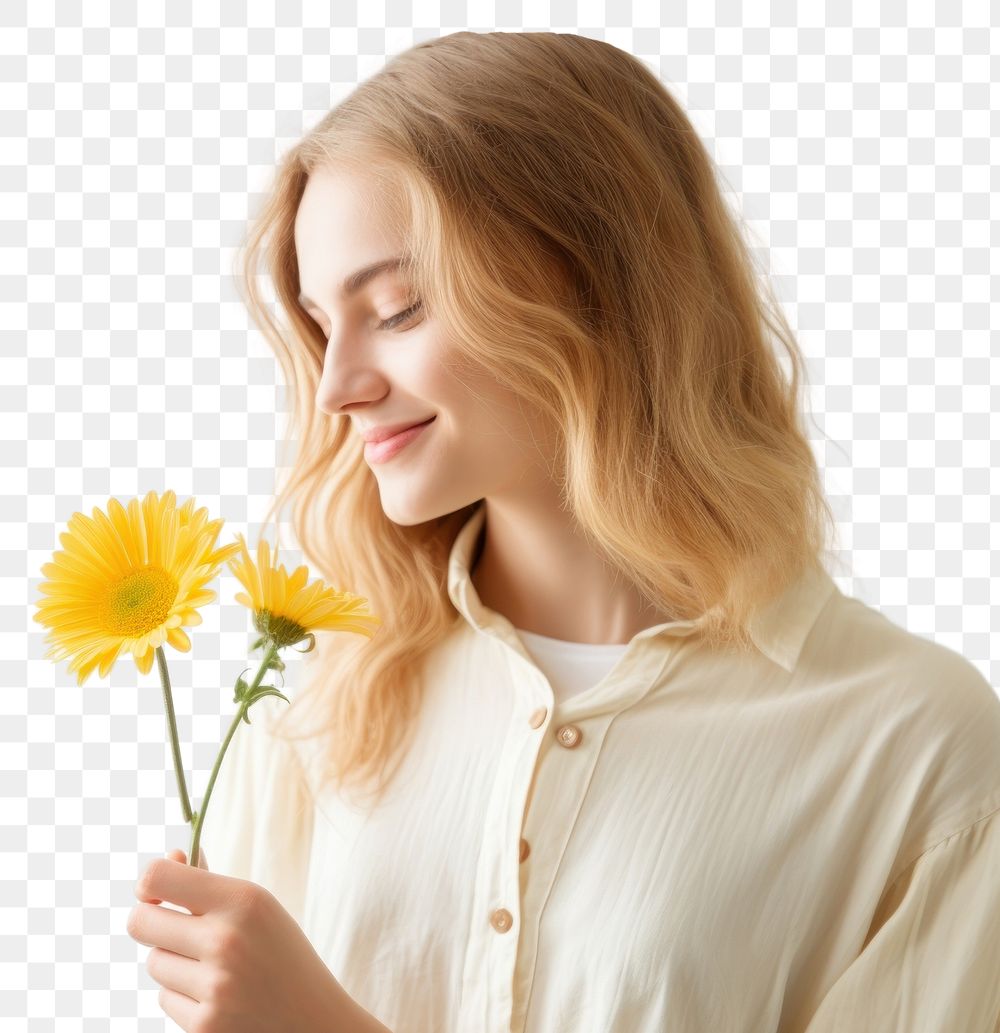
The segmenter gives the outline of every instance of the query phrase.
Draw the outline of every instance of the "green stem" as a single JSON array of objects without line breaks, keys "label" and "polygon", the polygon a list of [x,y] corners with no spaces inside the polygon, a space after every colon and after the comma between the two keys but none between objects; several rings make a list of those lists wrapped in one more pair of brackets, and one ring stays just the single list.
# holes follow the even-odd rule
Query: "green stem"
[{"label": "green stem", "polygon": [[259,686],[272,660],[278,653],[278,647],[269,642],[261,665],[252,683],[248,688],[232,721],[216,758],[199,811],[196,815],[188,857],[188,864],[197,866],[197,862],[200,857],[200,842],[201,832],[211,795],[224,757],[231,741],[248,707],[247,700]]},{"label": "green stem", "polygon": [[180,750],[170,682],[165,656],[162,646],[157,646],[155,650],[162,685],[164,704],[167,718],[175,771],[184,820],[187,824],[195,818],[190,803]]}]

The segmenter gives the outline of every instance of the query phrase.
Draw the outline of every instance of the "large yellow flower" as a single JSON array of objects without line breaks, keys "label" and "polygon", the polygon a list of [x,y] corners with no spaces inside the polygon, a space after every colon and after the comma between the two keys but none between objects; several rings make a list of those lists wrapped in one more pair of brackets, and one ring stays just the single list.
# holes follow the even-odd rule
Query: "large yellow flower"
[{"label": "large yellow flower", "polygon": [[130,651],[141,674],[150,672],[156,649],[166,641],[180,651],[189,652],[192,643],[181,627],[199,625],[203,620],[196,608],[212,601],[217,594],[203,587],[217,575],[220,565],[239,548],[235,543],[216,549],[215,543],[224,520],[209,521],[204,507],[195,511],[192,497],[178,510],[173,490],[160,497],[151,490],[142,501],[133,497],[126,510],[114,497],[108,501],[107,514],[95,506],[92,519],[77,511],[59,540],[64,547],[40,571],[50,579],[39,586],[45,597],[33,619],[51,628],[46,640],[54,643],[45,656],[56,661],[72,656],[69,671],[77,670],[80,686],[97,666],[103,678],[122,654]]},{"label": "large yellow flower", "polygon": [[382,620],[368,611],[367,600],[349,592],[330,589],[320,579],[307,585],[308,569],[300,565],[291,576],[283,566],[277,567],[277,546],[272,561],[268,542],[262,538],[258,540],[256,565],[251,557],[242,534],[237,534],[240,557],[228,560],[228,565],[250,594],[239,592],[234,598],[251,610],[257,631],[280,648],[308,639],[314,640],[313,631],[324,630],[356,632],[372,637]]}]

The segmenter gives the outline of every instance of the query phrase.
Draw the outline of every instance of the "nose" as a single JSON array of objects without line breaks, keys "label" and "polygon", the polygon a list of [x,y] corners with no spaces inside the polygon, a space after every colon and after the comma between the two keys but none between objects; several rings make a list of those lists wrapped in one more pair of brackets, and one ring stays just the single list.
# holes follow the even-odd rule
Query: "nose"
[{"label": "nose", "polygon": [[321,373],[315,395],[315,408],[328,415],[345,415],[347,406],[376,401],[385,394],[386,386],[385,376],[365,358],[365,350],[361,348],[343,332],[338,338],[335,330],[328,339]]}]

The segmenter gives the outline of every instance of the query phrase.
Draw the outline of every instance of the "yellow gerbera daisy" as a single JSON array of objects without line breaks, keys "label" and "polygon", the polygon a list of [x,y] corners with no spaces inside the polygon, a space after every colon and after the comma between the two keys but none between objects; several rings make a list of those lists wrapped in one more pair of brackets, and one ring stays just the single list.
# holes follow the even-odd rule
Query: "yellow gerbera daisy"
[{"label": "yellow gerbera daisy", "polygon": [[133,497],[126,510],[115,498],[110,499],[105,513],[95,506],[92,519],[76,511],[59,539],[64,548],[40,569],[48,579],[39,586],[45,598],[32,618],[52,629],[46,639],[54,644],[44,656],[58,661],[72,655],[69,671],[76,670],[81,687],[96,666],[104,678],[121,654],[130,651],[140,672],[146,675],[152,667],[156,649],[166,641],[180,651],[189,652],[192,643],[181,627],[199,625],[203,620],[196,608],[212,601],[217,594],[203,587],[217,575],[219,567],[239,547],[234,543],[216,550],[215,543],[224,520],[208,521],[206,508],[195,510],[192,497],[178,510],[174,491],[168,491],[161,497],[151,490],[142,501]]},{"label": "yellow gerbera daisy", "polygon": [[237,534],[240,557],[228,560],[229,567],[250,594],[239,592],[234,598],[253,612],[254,625],[265,641],[269,641],[282,648],[307,639],[315,640],[314,632],[320,630],[357,632],[372,637],[382,620],[368,611],[367,600],[350,592],[331,589],[318,579],[307,585],[308,571],[306,566],[299,566],[291,576],[283,566],[277,566],[277,546],[272,561],[268,542],[262,538],[258,541],[256,565],[251,557],[242,534]]}]

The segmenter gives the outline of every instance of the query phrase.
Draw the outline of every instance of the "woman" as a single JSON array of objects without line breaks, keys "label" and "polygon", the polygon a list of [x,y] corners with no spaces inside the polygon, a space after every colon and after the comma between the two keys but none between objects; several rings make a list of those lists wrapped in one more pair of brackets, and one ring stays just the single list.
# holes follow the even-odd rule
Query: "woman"
[{"label": "woman", "polygon": [[[374,639],[328,635],[310,659],[312,682],[289,706],[266,700],[228,754],[202,842],[218,874],[266,889],[283,910],[282,934],[244,934],[291,979],[321,959],[363,1026],[401,1033],[735,1032],[994,1031],[1000,1011],[1000,701],[968,659],[906,631],[837,589],[825,568],[833,522],[799,410],[802,359],[780,308],[760,281],[705,149],[677,102],[639,60],[600,41],[563,33],[457,33],[415,45],[357,88],[287,154],[248,242],[244,298],[280,360],[292,397],[293,474],[276,503],[294,500],[293,523],[306,560],[329,581],[363,593],[384,622]],[[254,283],[258,267],[270,275],[285,320],[279,320]],[[259,986],[255,1009],[282,1001],[278,977]],[[388,445],[370,440],[415,425]]]}]

